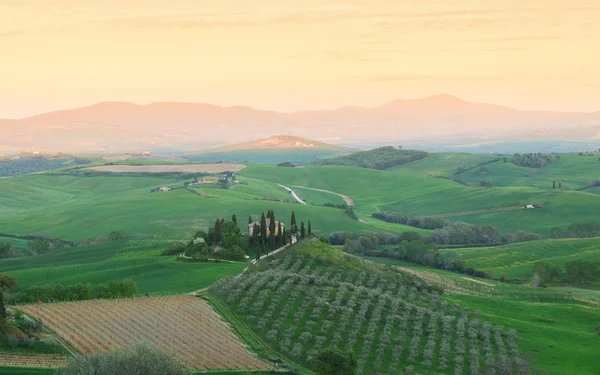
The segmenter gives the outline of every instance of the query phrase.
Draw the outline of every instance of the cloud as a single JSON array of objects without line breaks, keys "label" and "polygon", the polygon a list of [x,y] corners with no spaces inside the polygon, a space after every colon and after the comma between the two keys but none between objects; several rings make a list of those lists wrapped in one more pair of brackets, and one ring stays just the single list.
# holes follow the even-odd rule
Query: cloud
[{"label": "cloud", "polygon": [[381,75],[375,75],[359,77],[354,77],[354,79],[358,79],[369,82],[388,82],[411,81],[481,81],[501,79],[501,77],[491,76],[478,76],[456,75],[437,75],[433,74],[429,75],[417,74],[383,74]]}]

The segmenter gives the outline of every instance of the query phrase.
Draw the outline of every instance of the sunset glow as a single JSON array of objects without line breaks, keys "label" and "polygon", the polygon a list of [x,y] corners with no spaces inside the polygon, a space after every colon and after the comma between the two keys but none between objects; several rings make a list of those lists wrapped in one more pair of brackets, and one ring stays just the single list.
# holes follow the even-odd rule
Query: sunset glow
[{"label": "sunset glow", "polygon": [[522,2],[449,0],[444,2],[373,0],[351,0],[327,3],[315,0],[294,1],[174,0],[81,1],[69,0],[0,0],[0,49],[4,52],[0,64],[0,118],[17,118],[52,110],[77,107],[103,101],[129,101],[142,104],[158,101],[202,102],[223,105],[242,105],[281,111],[332,108],[348,105],[375,106],[397,98],[415,98],[444,92],[473,101],[501,104],[517,108],[591,112],[600,110],[600,54],[595,51],[600,42],[600,6],[596,0],[530,0]]}]

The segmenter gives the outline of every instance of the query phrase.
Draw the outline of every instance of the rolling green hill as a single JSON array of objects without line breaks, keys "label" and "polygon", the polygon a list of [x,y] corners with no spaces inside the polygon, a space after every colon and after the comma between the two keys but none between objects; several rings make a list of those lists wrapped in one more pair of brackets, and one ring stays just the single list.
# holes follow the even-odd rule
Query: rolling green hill
[{"label": "rolling green hill", "polygon": [[187,293],[207,286],[225,276],[238,274],[244,267],[244,263],[188,263],[176,261],[174,256],[159,256],[168,245],[169,241],[157,239],[142,240],[112,241],[90,246],[80,246],[62,249],[33,257],[26,257],[0,260],[0,269],[2,273],[8,273],[18,278],[19,288],[27,288],[35,285],[48,284],[57,284],[70,285],[81,283],[99,284],[114,280],[134,279],[140,292],[156,294]]},{"label": "rolling green hill", "polygon": [[410,274],[347,255],[334,248],[314,240],[300,243],[273,261],[259,263],[256,269],[237,278],[222,279],[208,290],[214,296],[274,349],[301,365],[310,366],[310,361],[322,348],[335,347],[353,352],[358,361],[359,373],[379,372],[388,373],[408,372],[463,373],[463,368],[469,372],[510,371],[518,357],[516,331],[490,324],[483,308],[481,312],[449,303],[446,298],[427,288],[421,280]]},{"label": "rolling green hill", "polygon": [[476,269],[487,270],[492,270],[496,279],[503,273],[508,279],[531,280],[533,264],[537,261],[543,261],[562,268],[567,262],[575,260],[596,261],[600,260],[600,239],[595,238],[587,239],[555,239],[522,243],[517,243],[494,247],[488,247],[455,249],[468,266]]}]

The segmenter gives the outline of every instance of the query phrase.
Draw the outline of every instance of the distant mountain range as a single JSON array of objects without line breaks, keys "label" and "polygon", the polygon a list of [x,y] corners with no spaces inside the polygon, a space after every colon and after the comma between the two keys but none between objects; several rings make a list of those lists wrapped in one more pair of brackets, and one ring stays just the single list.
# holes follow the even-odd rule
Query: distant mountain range
[{"label": "distant mountain range", "polygon": [[280,135],[254,141],[222,147],[212,150],[208,150],[205,152],[229,152],[247,150],[267,150],[271,149],[298,150],[305,150],[309,151],[314,150],[346,151],[351,152],[356,150],[354,149],[309,139],[290,135]]},{"label": "distant mountain range", "polygon": [[288,134],[341,144],[414,141],[431,142],[442,142],[466,139],[502,139],[506,141],[523,139],[551,140],[566,139],[576,141],[600,141],[600,112],[588,113],[571,113],[544,111],[523,111],[495,105],[469,102],[446,94],[411,100],[396,100],[377,107],[344,107],[334,110],[316,110],[287,113],[259,110],[244,106],[223,107],[209,104],[164,102],[145,105],[121,102],[105,102],[82,108],[52,112],[17,120],[0,120],[0,153],[17,153],[21,151],[107,153],[131,151],[188,151],[213,148],[268,137],[274,134]]}]

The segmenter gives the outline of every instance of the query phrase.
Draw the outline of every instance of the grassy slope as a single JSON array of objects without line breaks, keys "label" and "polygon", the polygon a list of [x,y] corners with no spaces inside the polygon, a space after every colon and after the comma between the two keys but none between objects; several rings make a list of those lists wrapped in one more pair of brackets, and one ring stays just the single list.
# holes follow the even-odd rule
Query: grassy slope
[{"label": "grassy slope", "polygon": [[546,233],[554,226],[563,226],[567,223],[596,219],[596,210],[600,205],[600,197],[594,194],[569,191],[550,191],[538,189],[534,187],[516,187],[494,188],[468,187],[449,181],[426,176],[422,174],[398,169],[391,171],[380,171],[362,168],[344,167],[310,167],[299,169],[278,168],[265,165],[253,165],[239,173],[244,175],[289,185],[299,185],[330,190],[351,196],[357,203],[356,211],[364,216],[380,210],[393,210],[420,215],[455,213],[474,210],[484,210],[490,207],[517,206],[522,202],[544,203],[545,208],[541,209],[482,213],[474,215],[449,217],[448,219],[477,224],[491,224],[497,226],[504,232],[512,232],[522,229]]},{"label": "grassy slope", "polygon": [[[484,281],[492,286],[475,283],[459,274],[412,265],[408,265],[404,262],[380,258],[369,258],[374,261],[386,264],[395,264],[440,277],[440,285],[448,287],[448,300],[466,305],[473,309],[480,309],[483,316],[497,324],[513,327],[519,332],[521,351],[533,355],[534,367],[548,374],[561,375],[597,375],[597,352],[600,346],[595,330],[600,324],[600,292],[569,288],[534,289],[527,286],[506,284],[491,280]],[[450,291],[455,287],[460,287],[471,290],[471,294],[454,294]]]},{"label": "grassy slope", "polygon": [[600,259],[600,242],[598,238],[589,239],[556,239],[509,244],[497,247],[455,249],[471,268],[484,270],[491,269],[497,279],[503,273],[510,279],[530,279],[532,275],[532,266],[537,261],[544,261],[556,266],[564,267],[565,263],[575,260],[583,260],[592,261]]},{"label": "grassy slope", "polygon": [[[505,163],[501,162],[492,164],[487,166],[489,172],[485,175],[481,174],[479,168],[468,171],[454,178],[456,178],[477,184],[482,180],[486,180],[492,182],[494,186],[527,186],[532,185],[544,189],[552,189],[552,181],[556,181],[557,187],[560,181],[564,189],[579,189],[587,186],[588,181],[600,177],[595,173],[600,165],[597,156],[581,156],[574,154],[562,154],[558,163],[548,165],[542,168],[530,168],[517,166],[509,162]],[[535,177],[530,177],[531,171],[535,171]]]},{"label": "grassy slope", "polygon": [[0,243],[9,243],[15,248],[23,253],[29,249],[29,241],[21,239],[16,238],[4,237],[0,237]]},{"label": "grassy slope", "polygon": [[198,230],[212,225],[216,217],[230,218],[234,213],[239,218],[255,217],[270,208],[287,223],[293,210],[298,220],[311,221],[314,229],[328,232],[341,229],[354,230],[369,229],[365,225],[351,219],[340,210],[324,207],[306,206],[282,202],[264,201],[264,197],[291,200],[284,190],[263,182],[248,179],[248,185],[238,185],[229,190],[201,186],[196,191],[214,196],[214,198],[201,197],[183,190],[179,190],[166,193],[150,193],[151,188],[167,185],[181,185],[182,181],[158,178],[134,177],[85,177],[36,175],[6,180],[0,194],[0,202],[3,206],[0,224],[4,231],[16,234],[47,234],[71,240],[105,235],[114,230],[119,230],[129,234],[144,234],[156,236],[189,237]]},{"label": "grassy slope", "polygon": [[47,283],[61,283],[65,285],[90,282],[94,284],[105,283],[110,279],[120,280],[128,278],[136,280],[140,293],[164,294],[190,292],[207,286],[224,276],[238,274],[244,267],[244,263],[189,263],[177,262],[173,256],[159,256],[161,250],[167,246],[167,242],[160,240],[138,240],[109,242],[94,246],[63,249],[40,256],[0,260],[0,269],[18,278],[20,287],[24,288]]},{"label": "grassy slope", "polygon": [[190,161],[199,162],[236,161],[247,161],[257,163],[278,164],[282,162],[302,163],[308,163],[323,158],[333,157],[346,154],[349,152],[324,149],[256,149],[254,150],[242,150],[222,152],[215,152],[186,156]]}]

